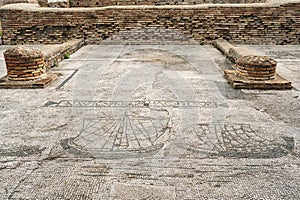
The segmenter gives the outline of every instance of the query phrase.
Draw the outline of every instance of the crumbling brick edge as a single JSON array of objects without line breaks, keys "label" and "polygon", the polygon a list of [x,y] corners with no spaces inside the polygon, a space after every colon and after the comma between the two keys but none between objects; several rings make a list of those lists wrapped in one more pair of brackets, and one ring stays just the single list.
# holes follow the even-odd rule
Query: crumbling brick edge
[{"label": "crumbling brick edge", "polygon": [[41,50],[44,55],[45,59],[45,65],[47,72],[44,74],[39,78],[35,80],[27,81],[17,81],[9,80],[7,75],[1,78],[0,79],[0,89],[41,89],[45,88],[53,82],[58,78],[60,74],[55,73],[51,72],[51,68],[57,66],[60,61],[64,60],[66,54],[71,54],[75,52],[81,48],[85,44],[83,39],[75,39],[66,42],[62,44],[52,45],[51,46],[50,50],[46,51],[42,48]]},{"label": "crumbling brick edge", "polygon": [[45,88],[54,81],[58,78],[59,74],[57,74],[50,72],[45,73],[47,74],[42,75],[39,79],[31,81],[13,81],[9,80],[7,76],[1,78],[0,81],[0,89],[41,89]]},{"label": "crumbling brick edge", "polygon": [[[239,76],[237,72],[236,74],[236,65],[231,66],[235,69],[235,70],[224,70],[224,76],[230,84],[234,89],[249,89],[272,90],[281,90],[292,89],[292,83],[276,73],[274,79],[272,80],[263,80],[265,81],[257,80],[251,80],[244,77]],[[218,49],[223,55],[233,63],[235,64],[240,58],[247,56],[255,55],[255,53],[250,51],[249,49],[242,47],[237,47],[227,41],[223,39],[218,39],[213,42],[214,47]]]},{"label": "crumbling brick edge", "polygon": [[66,54],[67,54],[71,55],[85,45],[85,43],[84,39],[72,39],[74,40],[70,40],[61,44],[53,45],[51,46],[52,50],[45,53],[44,52],[46,67],[47,71],[48,70],[57,65],[60,61],[64,60]]},{"label": "crumbling brick edge", "polygon": [[256,54],[252,52],[248,49],[243,47],[237,47],[232,44],[226,40],[222,39],[217,39],[212,43],[214,47],[218,49],[224,56],[233,63],[236,63],[238,59],[244,56],[254,55]]},{"label": "crumbling brick edge", "polygon": [[250,80],[240,77],[236,75],[235,70],[225,70],[224,73],[225,78],[227,79],[231,86],[235,89],[250,89],[269,90],[282,90],[291,89],[293,88],[290,81],[287,80],[281,76],[277,74],[276,74],[274,79],[272,80],[264,81],[260,81]]}]

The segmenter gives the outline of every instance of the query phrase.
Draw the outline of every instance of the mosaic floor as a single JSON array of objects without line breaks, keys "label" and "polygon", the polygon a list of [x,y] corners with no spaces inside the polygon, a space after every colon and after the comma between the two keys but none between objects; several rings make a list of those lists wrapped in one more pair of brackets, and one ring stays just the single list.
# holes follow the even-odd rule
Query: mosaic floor
[{"label": "mosaic floor", "polygon": [[[246,46],[253,51],[271,56],[278,61],[278,73],[293,82],[294,89],[285,91],[233,90],[223,77],[223,70],[232,66],[213,46],[187,45],[93,45],[84,47],[51,71],[60,74],[58,80],[45,89],[27,90],[1,90],[0,105],[0,199],[181,199],[300,199],[300,193],[300,91],[300,46]],[[0,75],[4,76],[6,72],[3,57],[1,57]],[[0,46],[1,53],[7,47]]]}]

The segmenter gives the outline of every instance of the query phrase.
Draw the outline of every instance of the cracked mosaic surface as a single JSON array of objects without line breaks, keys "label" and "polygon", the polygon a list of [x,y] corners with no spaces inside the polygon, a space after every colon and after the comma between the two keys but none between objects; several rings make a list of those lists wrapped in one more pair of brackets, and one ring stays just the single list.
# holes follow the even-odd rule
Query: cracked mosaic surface
[{"label": "cracked mosaic surface", "polygon": [[[186,199],[300,199],[299,141],[300,125],[299,82],[296,65],[291,66],[290,61],[295,64],[298,50],[292,51],[293,58],[282,55],[280,47],[251,47],[260,51],[271,49],[275,58],[278,54],[281,60],[278,67],[281,74],[291,78],[295,89],[286,91],[253,91],[243,90],[237,91],[230,88],[222,76],[222,70],[228,67],[228,63],[220,53],[210,46],[190,45],[139,45],[135,46],[117,45],[102,45],[98,46],[85,46],[67,60],[63,61],[55,70],[63,75],[45,90],[1,90],[0,107],[0,199]],[[5,65],[1,61],[0,72]]]}]

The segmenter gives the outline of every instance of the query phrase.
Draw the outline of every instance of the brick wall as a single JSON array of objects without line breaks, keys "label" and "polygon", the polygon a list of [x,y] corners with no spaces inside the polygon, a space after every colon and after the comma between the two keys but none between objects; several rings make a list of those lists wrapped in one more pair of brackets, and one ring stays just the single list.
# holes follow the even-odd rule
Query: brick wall
[{"label": "brick wall", "polygon": [[[127,40],[138,41],[142,43],[156,43],[156,40],[163,43],[164,37],[155,39],[151,31],[165,30],[164,34],[171,41],[178,41],[178,35],[173,32],[179,33],[185,38],[192,38],[198,42],[204,43],[208,43],[218,38],[224,38],[234,43],[243,44],[300,44],[300,3],[293,3],[282,5],[263,4],[245,5],[224,5],[170,6],[159,7],[149,6],[121,6],[101,8],[65,8],[57,9],[28,7],[16,8],[12,6],[0,10],[2,20],[3,36],[3,44],[50,44],[61,43],[72,38],[84,38],[87,44],[98,44],[104,40],[109,40],[117,35],[119,40]],[[150,30],[148,34],[146,30]]]},{"label": "brick wall", "polygon": [[125,5],[193,5],[197,4],[214,3],[222,3],[220,4],[229,3],[261,3],[267,1],[265,0],[70,0],[70,6],[73,7],[100,7],[104,6]]},{"label": "brick wall", "polygon": [[[37,3],[39,2],[36,0],[2,0],[2,5],[12,4],[21,3],[38,4]],[[1,6],[1,1],[0,4]]]}]

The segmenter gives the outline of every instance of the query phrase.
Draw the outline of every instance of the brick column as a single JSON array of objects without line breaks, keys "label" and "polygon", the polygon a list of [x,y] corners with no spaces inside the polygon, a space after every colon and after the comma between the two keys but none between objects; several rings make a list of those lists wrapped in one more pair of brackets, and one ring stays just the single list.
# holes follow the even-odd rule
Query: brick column
[{"label": "brick column", "polygon": [[291,82],[285,79],[276,73],[277,62],[271,58],[266,56],[248,55],[249,56],[244,56],[238,59],[238,60],[234,66],[235,70],[224,70],[225,77],[229,82],[233,88],[242,89],[279,89],[277,90],[291,89],[292,87]]},{"label": "brick column", "polygon": [[259,56],[253,55],[251,56],[245,56],[240,58],[235,65],[236,71],[237,76],[243,77],[248,79],[251,80],[256,80],[260,81],[269,80],[275,79],[277,62],[274,60],[266,56]]},{"label": "brick column", "polygon": [[16,81],[31,81],[37,79],[46,71],[45,67],[44,58],[43,54],[38,50],[26,48],[21,46],[22,47],[16,47],[9,49],[8,50],[4,52],[4,54],[7,70],[7,75],[9,80]]}]

